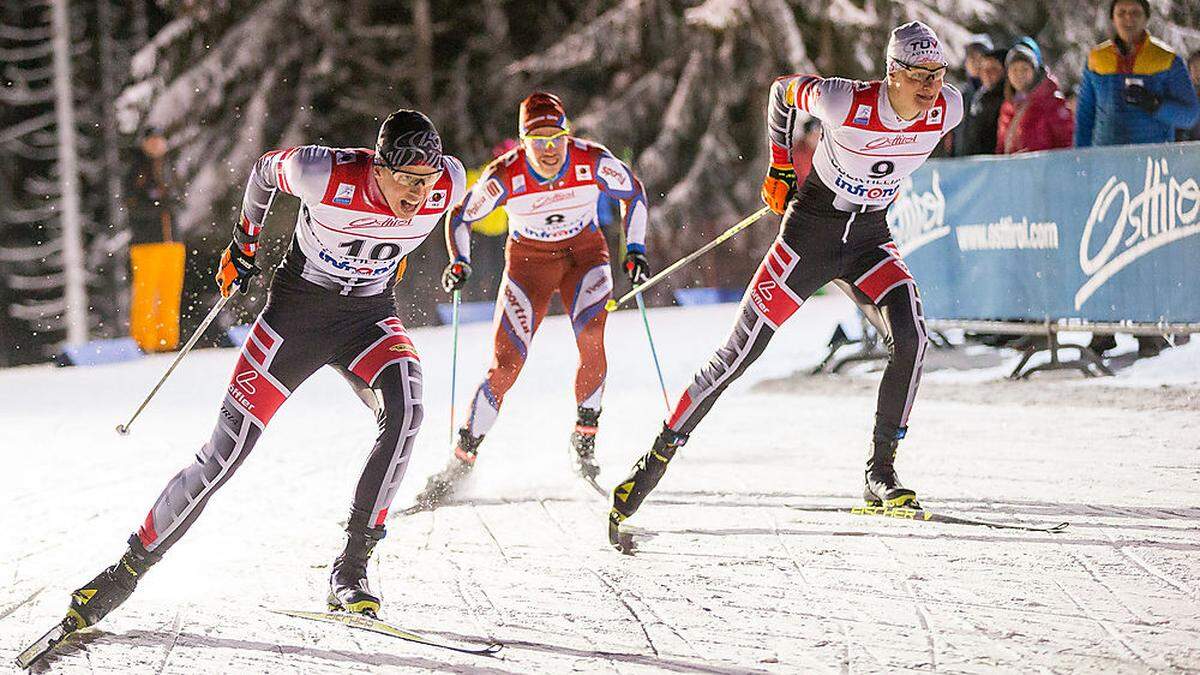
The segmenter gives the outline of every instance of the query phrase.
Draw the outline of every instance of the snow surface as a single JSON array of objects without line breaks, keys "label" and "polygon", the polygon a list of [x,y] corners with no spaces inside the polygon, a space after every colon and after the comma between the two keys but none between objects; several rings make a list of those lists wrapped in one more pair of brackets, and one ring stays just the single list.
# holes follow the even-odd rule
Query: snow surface
[{"label": "snow surface", "polygon": [[[790,509],[788,505],[856,505],[874,405],[877,363],[841,376],[809,376],[836,321],[857,322],[851,305],[836,295],[811,299],[703,423],[632,523],[646,530],[635,558],[612,552],[604,538],[606,505],[569,472],[565,444],[573,423],[572,376],[576,357],[568,323],[558,316],[546,321],[459,505],[392,521],[372,571],[390,621],[434,634],[497,639],[508,644],[499,659],[473,657],[267,613],[265,607],[322,609],[329,563],[338,551],[350,490],[374,430],[373,418],[334,372],[320,371],[281,410],[253,455],[126,604],[46,662],[55,671],[219,672],[444,671],[500,673],[618,672],[1200,672],[1200,418],[1200,340],[1095,380],[1064,372],[1007,382],[1016,353],[977,347],[933,351],[898,467],[928,506],[1000,520],[1073,523],[1060,535],[875,519]],[[9,666],[20,649],[63,615],[69,591],[115,560],[165,482],[207,438],[236,353],[230,349],[190,354],[126,438],[113,433],[169,363],[168,355],[89,369],[20,368],[0,371],[0,472],[0,662]],[[609,322],[610,379],[597,449],[606,486],[622,477],[655,436],[665,410],[636,311],[621,311]],[[448,455],[450,333],[434,327],[411,331],[425,366],[427,416],[397,508],[406,504]],[[651,320],[673,396],[726,335],[736,307],[652,309]],[[469,325],[461,330],[458,415],[488,362],[489,325]]]}]

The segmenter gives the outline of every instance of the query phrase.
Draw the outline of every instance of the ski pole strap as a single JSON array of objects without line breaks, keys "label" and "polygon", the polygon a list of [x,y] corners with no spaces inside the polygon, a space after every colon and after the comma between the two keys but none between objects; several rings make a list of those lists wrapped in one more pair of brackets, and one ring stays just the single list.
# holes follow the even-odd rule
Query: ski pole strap
[{"label": "ski pole strap", "polygon": [[769,207],[764,206],[727,230],[695,252],[677,261],[634,288],[616,300],[610,300],[605,304],[605,309],[610,312],[661,281],[670,274],[711,250],[758,220],[770,211]]}]

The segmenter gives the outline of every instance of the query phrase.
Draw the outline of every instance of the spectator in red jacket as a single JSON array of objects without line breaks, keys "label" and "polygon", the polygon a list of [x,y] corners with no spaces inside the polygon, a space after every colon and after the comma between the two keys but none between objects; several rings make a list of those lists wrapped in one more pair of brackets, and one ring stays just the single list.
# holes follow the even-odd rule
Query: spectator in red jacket
[{"label": "spectator in red jacket", "polygon": [[1011,47],[1006,58],[1007,80],[1004,102],[999,113],[996,150],[999,155],[1072,147],[1074,120],[1057,82],[1046,71],[1039,56],[1027,43],[1021,42]]}]

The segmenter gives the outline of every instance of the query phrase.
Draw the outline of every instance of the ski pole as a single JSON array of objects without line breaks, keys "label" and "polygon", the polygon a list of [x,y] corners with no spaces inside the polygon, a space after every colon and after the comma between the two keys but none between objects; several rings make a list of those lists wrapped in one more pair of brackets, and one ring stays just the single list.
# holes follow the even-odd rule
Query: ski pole
[{"label": "ski pole", "polygon": [[116,430],[119,435],[128,435],[129,428],[172,373],[183,358],[193,347],[200,337],[226,304],[230,296],[222,296],[214,305],[200,325],[185,344],[164,374],[136,410],[127,423],[117,425]]},{"label": "ski pole", "polygon": [[616,300],[611,299],[605,304],[605,309],[611,312],[621,305],[658,283],[668,275],[697,258],[727,240],[758,220],[770,211],[769,207],[764,206],[727,230],[710,242],[691,254],[677,261],[634,288]]},{"label": "ski pole", "polygon": [[662,391],[665,404],[669,414],[671,407],[663,375],[648,321],[647,311],[641,293],[635,296],[637,305],[640,311],[652,357]]},{"label": "ski pole", "polygon": [[450,399],[450,442],[453,446],[454,441],[455,427],[455,401],[456,379],[457,353],[458,339],[459,309],[461,292],[458,288],[453,291],[452,310],[452,353]]}]

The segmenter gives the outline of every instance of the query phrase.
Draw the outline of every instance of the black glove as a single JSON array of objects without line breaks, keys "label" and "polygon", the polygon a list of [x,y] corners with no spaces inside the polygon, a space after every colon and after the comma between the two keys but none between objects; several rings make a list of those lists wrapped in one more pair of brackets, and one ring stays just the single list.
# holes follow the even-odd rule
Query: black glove
[{"label": "black glove", "polygon": [[443,288],[446,292],[450,292],[460,290],[464,287],[472,272],[470,264],[464,261],[454,261],[447,265],[442,276],[441,283]]},{"label": "black glove", "polygon": [[632,285],[640,284],[648,279],[650,270],[647,259],[644,254],[634,251],[629,251],[625,255],[623,267]]},{"label": "black glove", "polygon": [[1137,107],[1149,113],[1153,113],[1161,106],[1161,99],[1143,86],[1138,84],[1130,84],[1123,91],[1124,102]]},{"label": "black glove", "polygon": [[248,292],[250,280],[262,272],[255,263],[255,258],[253,254],[245,253],[239,243],[235,240],[223,251],[216,277],[222,296],[227,297],[232,293],[235,286],[244,294]]}]

